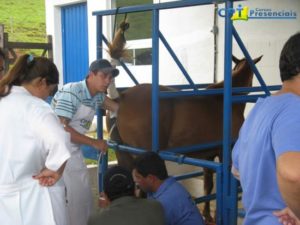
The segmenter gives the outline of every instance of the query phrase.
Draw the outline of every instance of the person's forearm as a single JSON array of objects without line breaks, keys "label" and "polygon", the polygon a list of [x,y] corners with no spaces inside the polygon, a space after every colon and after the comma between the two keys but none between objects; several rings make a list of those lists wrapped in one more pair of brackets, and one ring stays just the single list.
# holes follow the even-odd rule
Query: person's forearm
[{"label": "person's forearm", "polygon": [[80,144],[88,145],[93,147],[94,139],[87,136],[78,132],[73,128],[68,125],[65,125],[65,130],[70,133],[71,137],[71,140],[73,143]]},{"label": "person's forearm", "polygon": [[292,181],[285,178],[287,177],[282,177],[279,173],[278,178],[278,182],[281,193],[283,198],[288,206],[294,213],[299,219],[300,217],[300,181]]},{"label": "person's forearm", "polygon": [[116,114],[119,108],[119,104],[113,100],[107,97],[106,97],[103,104],[104,109],[108,110],[115,113]]},{"label": "person's forearm", "polygon": [[300,168],[300,153],[295,151],[291,151],[283,154],[277,159],[277,178],[280,191],[283,198],[288,206],[295,214],[300,219],[300,172],[299,174]]},{"label": "person's forearm", "polygon": [[73,127],[69,126],[69,119],[63,117],[59,117],[61,122],[64,126],[65,131],[69,132],[71,137],[71,140],[73,143],[80,144],[88,145],[94,148],[103,152],[106,152],[108,147],[106,141],[101,139],[94,139],[87,136],[76,131]]},{"label": "person's forearm", "polygon": [[57,173],[61,176],[62,175],[66,165],[67,161],[65,161],[57,171]]}]

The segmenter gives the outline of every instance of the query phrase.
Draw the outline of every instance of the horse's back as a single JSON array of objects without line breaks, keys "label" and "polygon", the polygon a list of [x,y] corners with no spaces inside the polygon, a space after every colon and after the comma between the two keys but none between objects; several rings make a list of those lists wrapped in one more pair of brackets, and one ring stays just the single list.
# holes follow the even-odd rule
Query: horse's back
[{"label": "horse's back", "polygon": [[[141,84],[134,87],[128,89],[122,93],[120,99],[118,117],[117,124],[121,138],[127,144],[134,147],[138,147],[148,149],[152,149],[152,113],[151,92],[152,88],[151,84]],[[167,139],[168,134],[170,131],[172,112],[173,108],[171,100],[164,99],[160,100],[160,104],[159,108],[160,112],[159,116],[160,132],[159,131],[160,147],[162,148],[166,147]],[[161,86],[160,89],[161,91],[165,91],[170,89]]]}]

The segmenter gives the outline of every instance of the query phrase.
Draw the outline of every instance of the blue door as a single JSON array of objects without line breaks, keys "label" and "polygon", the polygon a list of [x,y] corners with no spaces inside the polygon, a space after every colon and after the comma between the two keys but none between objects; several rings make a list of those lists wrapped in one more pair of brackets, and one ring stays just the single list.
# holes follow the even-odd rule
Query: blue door
[{"label": "blue door", "polygon": [[88,71],[88,66],[89,62],[88,55],[88,38],[87,7],[87,3],[81,3],[63,7],[61,12],[62,18],[62,43],[63,59],[63,63],[64,83],[72,82],[82,80],[86,75]]}]

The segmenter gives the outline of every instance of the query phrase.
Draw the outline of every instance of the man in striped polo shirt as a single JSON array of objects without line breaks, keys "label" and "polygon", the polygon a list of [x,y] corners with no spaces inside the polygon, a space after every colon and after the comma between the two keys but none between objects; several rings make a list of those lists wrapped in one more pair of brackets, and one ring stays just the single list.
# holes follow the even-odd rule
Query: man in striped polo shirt
[{"label": "man in striped polo shirt", "polygon": [[68,161],[63,175],[67,191],[67,204],[70,220],[70,225],[86,225],[89,216],[92,210],[93,203],[87,168],[84,162],[83,156],[80,150],[80,144],[88,145],[102,152],[106,152],[108,147],[106,141],[92,138],[85,136],[91,124],[97,108],[101,108],[116,112],[118,108],[118,104],[106,96],[107,89],[113,78],[119,74],[119,70],[115,68],[106,59],[100,59],[91,63],[87,77],[83,80],[79,82],[69,83],[63,86],[55,95],[51,103],[52,107],[60,119],[66,130],[71,135],[72,147],[71,157]]}]

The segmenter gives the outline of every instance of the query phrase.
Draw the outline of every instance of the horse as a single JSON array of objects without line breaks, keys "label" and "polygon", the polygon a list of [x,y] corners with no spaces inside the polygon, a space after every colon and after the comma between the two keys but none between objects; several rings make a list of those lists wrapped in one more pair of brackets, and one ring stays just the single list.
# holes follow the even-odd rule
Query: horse
[{"label": "horse", "polygon": [[[159,149],[162,150],[176,147],[180,147],[222,140],[223,132],[223,94],[208,96],[197,96],[182,98],[165,98],[159,100]],[[110,139],[118,143],[148,150],[152,150],[151,88],[151,84],[139,84],[122,92],[113,95],[118,97],[119,108],[117,118],[110,119],[107,115],[107,129],[114,128],[110,132]],[[233,56],[232,59],[235,65],[232,71],[232,87],[252,87],[253,73],[246,59],[238,59]],[[114,59],[119,59],[127,55],[124,49],[126,41],[124,34],[129,26],[125,20],[121,24],[112,43],[109,44],[109,50],[110,56]],[[231,135],[233,139],[237,138],[239,130],[244,120],[245,103],[232,104],[232,118]],[[190,157],[209,160],[214,160],[217,156],[222,162],[222,146],[190,153],[185,154]],[[133,168],[133,155],[127,152],[120,151],[116,151],[116,155],[118,164],[130,170]],[[213,171],[208,169],[204,168],[204,190],[206,195],[210,194],[213,188]],[[213,221],[210,212],[210,202],[206,202],[202,213],[207,223]],[[224,81],[208,85],[206,89],[216,89],[224,87]],[[165,86],[159,86],[159,91],[176,91],[176,89]],[[261,60],[262,56],[252,60],[255,64]],[[109,89],[115,89],[114,82]],[[116,90],[111,91],[116,93]]]},{"label": "horse", "polygon": [[[159,149],[161,150],[170,148],[187,146],[204,143],[212,142],[222,140],[223,132],[223,94],[209,96],[198,96],[183,98],[160,99],[159,104]],[[118,115],[116,119],[116,128],[111,134],[110,139],[129,146],[151,150],[152,146],[151,112],[151,84],[139,84],[124,91],[120,94]],[[248,87],[252,86],[253,73],[249,65],[245,59],[240,60],[233,56],[233,60],[236,64],[232,72],[232,87]],[[239,130],[244,120],[244,115],[245,103],[239,103],[232,106],[232,126],[231,133],[233,138],[237,138]],[[187,156],[200,159],[213,160],[217,157],[222,161],[222,147],[217,147],[210,149],[186,154]],[[133,156],[126,152],[116,151],[117,160],[119,164],[131,170],[132,168]],[[204,186],[205,194],[210,194],[213,188],[213,171],[204,168]],[[203,212],[203,215],[208,222],[214,221],[210,214],[210,203],[206,201]],[[208,85],[206,89],[212,89],[223,88],[224,81],[214,84]],[[165,86],[159,86],[160,91],[173,91],[176,89]],[[253,60],[256,64],[261,58],[261,56]],[[111,128],[111,123],[106,126]]]}]

